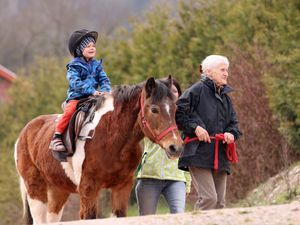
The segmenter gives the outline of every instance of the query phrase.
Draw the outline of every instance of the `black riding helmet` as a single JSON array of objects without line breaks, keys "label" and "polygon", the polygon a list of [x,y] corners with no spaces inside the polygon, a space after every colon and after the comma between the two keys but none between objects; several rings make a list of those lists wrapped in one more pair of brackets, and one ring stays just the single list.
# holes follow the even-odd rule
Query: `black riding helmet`
[{"label": "black riding helmet", "polygon": [[98,33],[95,31],[90,31],[86,29],[80,29],[82,30],[77,30],[73,32],[69,39],[69,45],[68,43],[69,50],[72,56],[76,57],[76,49],[77,47],[85,37],[90,36],[94,38],[96,43],[98,37]]}]

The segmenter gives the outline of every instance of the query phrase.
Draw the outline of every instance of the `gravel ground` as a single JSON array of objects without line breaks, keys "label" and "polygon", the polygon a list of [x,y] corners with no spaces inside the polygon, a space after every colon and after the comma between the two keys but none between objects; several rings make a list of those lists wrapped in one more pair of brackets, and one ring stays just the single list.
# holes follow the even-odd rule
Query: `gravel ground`
[{"label": "gravel ground", "polygon": [[138,217],[116,218],[112,218],[92,220],[87,220],[53,223],[53,225],[142,225],[146,224],[157,225],[191,225],[189,224],[198,225],[300,225],[300,201],[296,201],[289,204],[243,208],[232,208],[215,210],[205,211],[199,211],[195,212],[178,214],[156,215]]}]

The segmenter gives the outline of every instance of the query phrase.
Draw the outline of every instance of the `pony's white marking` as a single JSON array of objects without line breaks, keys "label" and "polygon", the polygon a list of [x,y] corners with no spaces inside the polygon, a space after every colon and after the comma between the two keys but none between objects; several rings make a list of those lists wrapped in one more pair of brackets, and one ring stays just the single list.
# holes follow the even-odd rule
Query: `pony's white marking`
[{"label": "pony's white marking", "polygon": [[[76,149],[75,153],[71,158],[71,162],[73,163],[66,162],[61,164],[63,167],[67,175],[72,181],[74,184],[78,186],[80,182],[81,178],[82,170],[82,165],[84,161],[85,157],[85,151],[84,149],[85,141],[79,140],[77,140],[76,145]],[[88,136],[91,130],[94,130],[100,121],[103,115],[110,111],[114,111],[113,101],[113,97],[110,95],[106,95],[106,98],[102,105],[100,109],[95,112],[95,115],[92,122],[90,124],[89,122],[84,126],[80,132],[79,136]],[[87,121],[89,118],[88,116]],[[73,164],[73,169],[72,167]]]},{"label": "pony's white marking", "polygon": [[74,172],[72,164],[72,159],[71,161],[68,157],[68,162],[61,162],[61,166],[62,166],[66,174],[73,183],[76,184],[75,175],[74,177]]},{"label": "pony's white marking", "polygon": [[174,131],[172,131],[174,141],[175,140],[179,139],[176,137],[178,136],[176,136]]},{"label": "pony's white marking", "polygon": [[64,207],[63,206],[61,210],[60,210],[58,214],[54,213],[47,213],[47,222],[50,223],[59,222],[61,220]]},{"label": "pony's white marking", "polygon": [[17,165],[17,161],[18,157],[17,156],[17,147],[19,139],[17,139],[14,146],[14,157],[16,167]]},{"label": "pony's white marking", "polygon": [[32,216],[33,220],[33,224],[38,224],[47,223],[47,217],[46,219],[47,211],[47,204],[42,202],[38,200],[37,200],[30,198],[27,194],[28,203],[30,207],[30,209]]},{"label": "pony's white marking", "polygon": [[171,118],[170,112],[170,108],[169,104],[165,104],[165,108],[167,113],[170,117]]},{"label": "pony's white marking", "polygon": [[23,214],[25,214],[26,204],[25,206],[26,198],[26,189],[24,181],[22,177],[20,175],[20,188],[21,196],[23,204]]},{"label": "pony's white marking", "polygon": [[115,214],[111,213],[109,217],[110,218],[117,218],[117,216]]},{"label": "pony's white marking", "polygon": [[[171,118],[170,107],[170,105],[169,104],[165,104],[165,109],[167,113],[169,116],[169,118]],[[177,136],[175,134],[174,130],[172,131],[173,139],[176,140],[177,140]]]},{"label": "pony's white marking", "polygon": [[[48,208],[47,215],[47,222],[50,223],[55,222],[59,222],[61,220],[64,208],[64,204],[58,213],[51,212],[50,213]],[[55,200],[55,199],[51,193],[53,192],[49,191],[47,193],[48,205],[50,200],[50,205],[52,200],[56,201]]]},{"label": "pony's white marking", "polygon": [[18,158],[17,153],[17,148],[19,140],[20,139],[17,139],[14,146],[14,157],[16,169],[18,174],[19,174],[20,180],[20,189],[21,195],[23,206],[23,215],[25,215],[26,204],[24,203],[26,203],[26,199],[27,191],[23,178],[21,176],[19,171],[17,167],[17,162]]},{"label": "pony's white marking", "polygon": [[23,205],[23,214],[25,214],[26,207],[26,199],[27,197],[29,208],[30,208],[30,212],[33,220],[33,224],[38,224],[45,223],[47,222],[46,218],[47,210],[47,204],[42,202],[38,200],[35,200],[29,197],[23,178],[20,175],[20,188]]},{"label": "pony's white marking", "polygon": [[[70,160],[68,158],[68,162],[61,162],[61,166],[62,166],[66,174],[69,178],[75,185],[76,181],[75,180],[73,168]],[[60,118],[63,115],[61,114],[56,114],[56,117],[55,122],[58,122]]]}]

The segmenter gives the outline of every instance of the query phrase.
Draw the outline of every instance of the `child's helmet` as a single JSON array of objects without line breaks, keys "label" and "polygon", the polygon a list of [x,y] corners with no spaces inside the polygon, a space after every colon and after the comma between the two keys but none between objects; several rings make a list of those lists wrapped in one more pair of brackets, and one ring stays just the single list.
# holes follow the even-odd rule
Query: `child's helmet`
[{"label": "child's helmet", "polygon": [[77,47],[85,37],[90,36],[94,38],[96,43],[98,37],[98,33],[95,31],[90,31],[86,29],[80,29],[82,30],[77,30],[73,32],[69,39],[69,45],[68,43],[69,50],[71,54],[71,55],[76,57],[76,49]]}]

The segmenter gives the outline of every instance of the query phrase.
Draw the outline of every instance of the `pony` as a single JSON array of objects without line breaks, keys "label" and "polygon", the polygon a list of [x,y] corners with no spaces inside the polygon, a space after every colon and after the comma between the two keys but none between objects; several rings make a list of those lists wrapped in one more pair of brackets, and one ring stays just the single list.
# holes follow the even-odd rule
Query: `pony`
[{"label": "pony", "polygon": [[166,154],[171,158],[179,157],[183,148],[183,143],[175,122],[175,113],[176,107],[171,87],[174,78],[170,76],[162,81],[152,77],[137,85],[122,85],[115,88],[112,93],[102,94],[97,101],[97,105],[93,115],[89,115],[86,119],[85,124],[78,135],[91,138],[76,139],[76,149],[74,155],[68,158],[68,162],[59,162],[52,157],[49,146],[59,115],[41,115],[28,122],[21,132],[15,144],[15,160],[17,171],[20,177],[20,186],[23,203],[25,224],[37,224],[61,221],[64,205],[71,193],[78,193],[80,200],[80,219],[95,219],[97,214],[97,198],[101,189],[111,189],[112,213],[119,218],[127,215],[128,202],[133,184],[135,171],[141,159],[142,152],[141,141],[145,136],[165,149]]}]

